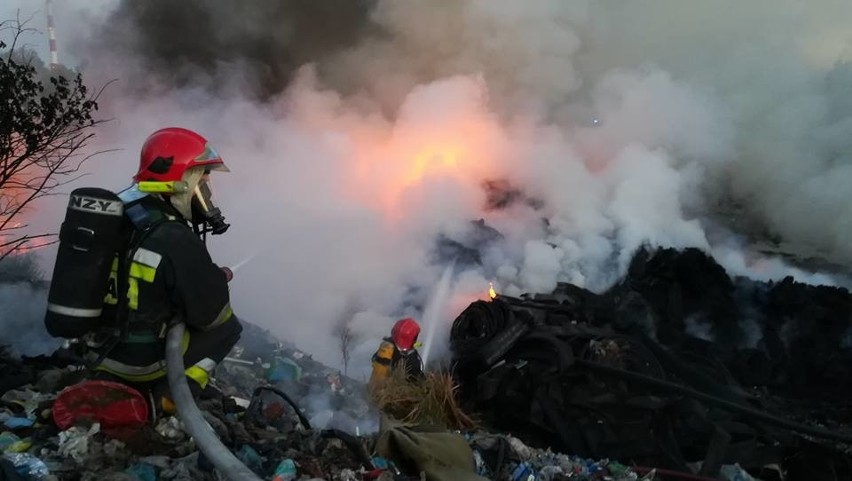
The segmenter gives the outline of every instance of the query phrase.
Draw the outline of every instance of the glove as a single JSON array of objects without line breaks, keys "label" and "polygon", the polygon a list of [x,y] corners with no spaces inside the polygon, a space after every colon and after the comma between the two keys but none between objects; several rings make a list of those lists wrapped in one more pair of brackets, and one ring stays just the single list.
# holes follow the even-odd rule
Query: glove
[{"label": "glove", "polygon": [[233,278],[233,271],[229,268],[224,266],[219,268],[222,270],[226,277],[226,282],[230,282]]}]

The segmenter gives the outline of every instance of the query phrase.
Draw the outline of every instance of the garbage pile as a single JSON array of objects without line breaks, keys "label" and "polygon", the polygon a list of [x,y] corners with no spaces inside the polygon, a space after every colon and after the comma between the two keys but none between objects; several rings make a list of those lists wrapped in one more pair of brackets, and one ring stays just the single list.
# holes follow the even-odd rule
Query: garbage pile
[{"label": "garbage pile", "polygon": [[554,292],[473,302],[454,322],[451,332],[451,351],[464,405],[493,429],[511,432],[530,444],[592,458],[609,457],[634,466],[650,466],[715,479],[737,466],[763,480],[852,479],[852,409],[848,403],[852,379],[852,297],[846,289],[803,285],[789,278],[775,284],[730,278],[714,260],[697,249],[639,252],[622,282],[600,296],[570,284],[560,284]]},{"label": "garbage pile", "polygon": [[[389,481],[422,480],[438,481],[689,480],[774,480],[852,479],[852,408],[849,404],[852,362],[852,298],[845,289],[806,286],[787,279],[774,285],[732,278],[702,252],[665,250],[637,255],[625,280],[601,295],[564,283],[552,293],[497,298],[473,303],[454,321],[450,340],[461,401],[479,425],[473,430],[458,431],[439,426],[402,424],[371,406],[366,385],[318,362],[297,347],[276,341],[270,333],[246,322],[240,343],[216,370],[211,389],[197,401],[205,419],[225,445],[263,480]],[[0,480],[222,480],[210,460],[205,459],[177,417],[150,413],[145,397],[104,381],[84,381],[87,373],[72,351],[60,348],[49,356],[15,357],[0,349]]]},{"label": "garbage pile", "polygon": [[[150,418],[145,398],[134,390],[117,406],[121,385],[103,381],[84,381],[86,372],[71,350],[61,349],[48,356],[14,358],[7,351],[0,352],[0,475],[0,480],[60,479],[175,480],[218,479],[210,462],[204,459],[176,416]],[[221,395],[204,397],[197,402],[209,425],[238,458],[265,479],[362,479],[354,474],[373,468],[368,446],[375,441],[379,416],[368,404],[364,386],[283,343],[270,342],[271,334],[245,322],[243,341],[217,369],[212,384]],[[110,398],[102,404],[113,413],[98,410],[97,399]],[[95,409],[80,409],[83,402],[95,405]],[[91,414],[90,419],[79,415],[81,411]],[[77,411],[77,419],[73,419],[68,411]]]},{"label": "garbage pile", "polygon": [[[654,473],[638,473],[613,461],[584,459],[531,448],[515,437],[481,431],[462,433],[436,427],[402,425],[375,412],[366,399],[366,386],[316,361],[294,347],[274,341],[270,334],[246,322],[243,339],[229,358],[218,367],[213,382],[222,396],[203,396],[197,403],[209,425],[228,448],[263,480],[398,481],[425,479],[434,480],[521,480],[598,479],[605,474],[615,480],[654,479]],[[117,481],[220,480],[211,463],[201,453],[176,416],[152,417],[141,395],[106,381],[83,381],[86,373],[71,352],[61,348],[49,356],[16,358],[0,351],[0,481],[37,480],[80,480]],[[91,417],[71,416],[70,412],[88,401]]]},{"label": "garbage pile", "polygon": [[[355,380],[313,359],[310,355],[287,343],[277,341],[272,334],[250,323],[246,323],[240,342],[217,370],[217,381],[225,395],[244,400],[250,400],[258,386],[269,385],[287,394],[305,413],[313,427],[324,429],[337,429],[355,435],[364,432],[374,432],[378,427],[379,413],[371,407],[366,395],[364,383]],[[295,423],[299,420],[294,417],[290,420]]]}]

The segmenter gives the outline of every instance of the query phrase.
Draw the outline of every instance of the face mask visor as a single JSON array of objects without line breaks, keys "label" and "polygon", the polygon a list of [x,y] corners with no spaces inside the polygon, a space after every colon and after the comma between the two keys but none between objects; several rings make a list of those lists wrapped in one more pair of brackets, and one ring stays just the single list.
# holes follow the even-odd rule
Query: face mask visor
[{"label": "face mask visor", "polygon": [[200,223],[202,222],[209,227],[209,232],[213,235],[217,235],[224,234],[231,225],[225,222],[225,218],[218,207],[214,204],[213,191],[208,170],[204,174],[193,190],[192,205],[196,220]]}]

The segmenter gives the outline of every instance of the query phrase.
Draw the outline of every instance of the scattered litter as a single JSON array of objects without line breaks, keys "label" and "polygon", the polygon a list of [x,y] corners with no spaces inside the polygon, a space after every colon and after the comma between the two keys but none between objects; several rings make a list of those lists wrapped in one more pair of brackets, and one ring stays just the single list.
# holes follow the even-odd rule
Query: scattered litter
[{"label": "scattered litter", "polygon": [[4,459],[10,461],[15,468],[17,474],[24,477],[28,480],[38,481],[45,480],[50,473],[47,467],[43,461],[37,457],[26,453],[7,453],[3,455]]},{"label": "scattered litter", "polygon": [[33,445],[32,439],[21,439],[23,440],[16,441],[12,443],[5,448],[4,452],[9,453],[23,453],[29,450]]},{"label": "scattered litter", "polygon": [[16,417],[12,417],[5,420],[3,424],[6,428],[13,429],[23,428],[28,427],[32,427],[34,423],[32,419]]},{"label": "scattered litter", "polygon": [[126,471],[126,473],[132,476],[139,481],[157,481],[157,470],[153,465],[145,463],[138,463],[129,467]]},{"label": "scattered litter", "polygon": [[749,473],[742,469],[737,463],[730,465],[723,465],[720,470],[719,477],[719,481],[755,481],[755,478],[750,475]]},{"label": "scattered litter", "polygon": [[96,422],[88,430],[77,427],[73,427],[65,431],[59,433],[59,454],[64,457],[70,457],[79,464],[84,464],[88,458],[89,450],[89,444],[93,436],[100,431],[100,425]]},{"label": "scattered litter", "polygon": [[181,427],[181,423],[177,417],[171,416],[169,417],[161,418],[156,425],[155,430],[161,437],[171,440],[179,440],[187,436]]},{"label": "scattered litter", "polygon": [[[420,481],[429,477],[395,453],[378,450],[379,414],[368,400],[365,385],[321,363],[292,346],[275,341],[270,334],[247,322],[240,344],[212,375],[213,392],[198,402],[207,421],[234,454],[263,479],[278,481]],[[59,481],[214,481],[221,478],[210,462],[201,455],[175,415],[152,420],[144,393],[109,387],[108,392],[127,396],[110,413],[92,403],[82,410],[75,400],[98,400],[91,394],[107,385],[79,383],[66,386],[76,371],[45,357],[37,361],[4,359],[0,354],[0,367],[11,373],[26,365],[28,374],[3,394],[0,406],[0,451],[5,452],[1,458],[27,479]],[[519,410],[514,403],[490,404],[505,407],[511,415],[526,416],[511,429],[499,431],[485,418],[477,430],[457,432],[438,429],[438,433],[451,434],[459,444],[449,450],[461,472],[472,477],[498,481],[633,481],[677,478],[668,470],[654,468],[654,462],[641,463],[634,457],[600,453],[608,447],[591,446],[600,439],[609,441],[622,425],[608,422],[603,414],[590,422],[601,436],[585,438],[576,452],[595,452],[586,458],[559,446],[558,425],[540,416],[532,427],[549,436],[542,440],[528,434],[530,412],[542,416],[549,407],[540,402]],[[558,358],[540,355],[546,350],[533,342],[531,353],[540,357],[509,359],[493,368],[495,373],[523,373],[514,378],[507,375],[493,379],[517,381],[516,385],[480,383],[474,386],[500,394],[491,401],[507,402],[515,391],[524,395],[516,399],[546,399],[547,391],[522,383],[551,371],[541,370],[525,375],[541,358],[554,364]],[[575,392],[577,405],[603,406],[601,414],[614,406],[635,408],[637,412],[649,407],[672,413],[692,406],[681,399],[668,405],[659,393],[620,397],[625,392],[608,388]],[[644,361],[645,352],[624,350],[625,345],[594,332],[592,339],[571,352],[572,360],[590,358],[615,366],[627,352],[630,362]],[[583,314],[593,311],[600,299],[560,285],[560,298],[547,305],[583,306]],[[750,465],[725,459],[716,478],[727,481],[755,481]],[[646,431],[638,439],[614,438],[635,447],[649,449],[656,455],[663,450]],[[569,436],[588,420],[561,410]],[[107,434],[107,418],[132,429],[119,439]],[[618,301],[632,313],[643,312],[628,292]],[[671,309],[685,309],[665,296],[686,296],[676,289],[660,291]],[[581,315],[559,326],[590,331]],[[605,384],[601,377],[577,378],[572,386]],[[749,352],[742,364],[760,366],[762,352]],[[762,402],[761,391],[748,391],[755,407]],[[658,374],[653,363],[640,364],[648,375]],[[701,463],[691,463],[688,475],[697,476]],[[284,392],[292,403],[271,389],[255,394],[259,386]],[[788,473],[785,461],[779,461],[778,472]],[[756,368],[750,378],[757,380],[764,374]],[[799,411],[795,419],[807,419],[808,411]],[[742,427],[739,418],[724,426]],[[409,444],[408,452],[424,452]],[[112,416],[129,412],[129,419]],[[589,409],[579,412],[592,419]],[[566,409],[567,404],[557,404],[557,410]],[[605,317],[605,323],[621,319]],[[513,421],[507,414],[499,420]],[[788,405],[778,404],[781,413]]]},{"label": "scattered litter", "polygon": [[283,459],[278,465],[274,471],[272,481],[291,481],[297,478],[297,470],[294,461],[291,459]]},{"label": "scattered litter", "polygon": [[0,435],[0,451],[4,451],[10,446],[16,443],[21,441],[18,436],[10,432],[2,432]]}]

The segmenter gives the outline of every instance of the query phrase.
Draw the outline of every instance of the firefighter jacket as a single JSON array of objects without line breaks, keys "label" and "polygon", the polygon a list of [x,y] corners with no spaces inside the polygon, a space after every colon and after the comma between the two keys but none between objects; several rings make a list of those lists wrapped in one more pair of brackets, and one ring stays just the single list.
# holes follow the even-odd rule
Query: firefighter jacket
[{"label": "firefighter jacket", "polygon": [[387,377],[391,369],[402,368],[405,370],[406,378],[410,380],[417,379],[423,375],[423,368],[422,361],[416,349],[412,349],[406,353],[401,352],[390,338],[384,338],[379,347],[372,357],[372,371],[370,381],[371,384],[379,381]]},{"label": "firefighter jacket", "polygon": [[[150,226],[129,261],[129,275],[126,280],[127,308],[126,334],[118,345],[110,350],[97,369],[111,373],[131,382],[146,382],[165,376],[165,336],[169,322],[179,313],[187,327],[183,345],[185,357],[193,331],[201,333],[219,328],[229,322],[232,317],[226,274],[212,261],[204,243],[167,203],[147,195],[126,208],[126,212],[144,213]],[[121,283],[118,271],[119,262],[117,258],[113,263],[108,293],[105,299],[104,316],[115,316]],[[202,355],[199,369],[209,372],[216,363]],[[186,373],[201,384],[206,384],[206,376],[200,372],[193,377],[191,365]],[[238,337],[242,328],[235,318],[231,323]],[[101,350],[96,348],[90,355],[101,355]],[[141,235],[137,228],[133,235]]]}]

